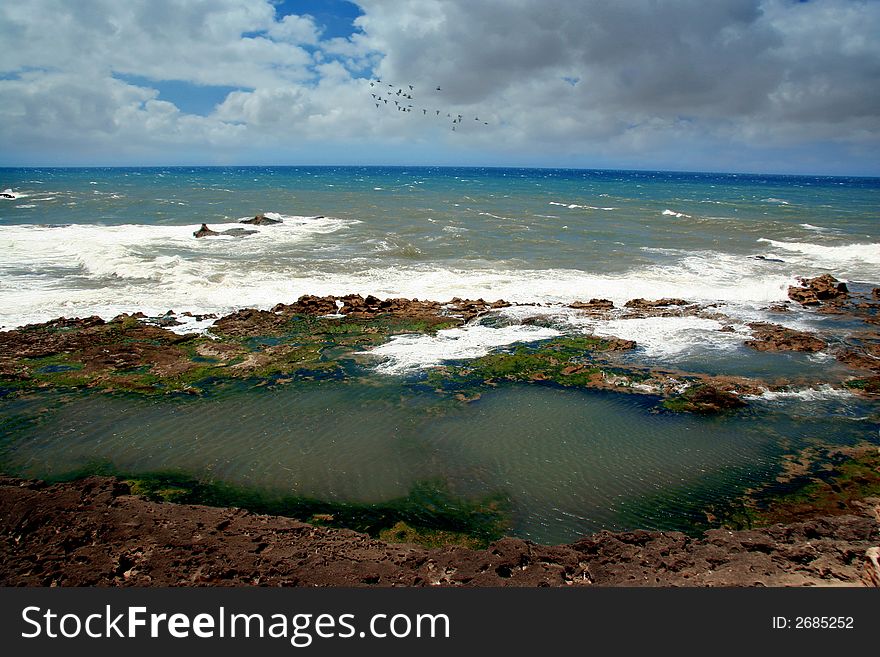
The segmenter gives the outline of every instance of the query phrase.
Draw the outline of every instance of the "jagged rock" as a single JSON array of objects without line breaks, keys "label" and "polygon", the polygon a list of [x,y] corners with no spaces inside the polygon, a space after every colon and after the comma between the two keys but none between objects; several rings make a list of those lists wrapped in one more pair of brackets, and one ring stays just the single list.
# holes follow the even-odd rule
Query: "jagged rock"
[{"label": "jagged rock", "polygon": [[677,306],[681,306],[688,305],[688,302],[684,300],[675,298],[664,298],[656,300],[647,300],[642,298],[630,299],[625,303],[625,307],[629,308],[644,309],[648,309],[660,307]]},{"label": "jagged rock", "polygon": [[282,220],[274,219],[267,217],[263,214],[259,214],[254,217],[250,219],[240,220],[239,223],[246,224],[262,226],[263,225],[273,225],[283,223]]},{"label": "jagged rock", "polygon": [[199,229],[193,233],[194,237],[199,238],[220,235],[221,233],[209,229],[204,222]]},{"label": "jagged rock", "polygon": [[845,283],[839,281],[828,273],[811,279],[799,278],[802,287],[789,286],[788,291],[789,298],[804,305],[820,305],[823,301],[836,300],[842,300],[848,298],[848,289]]},{"label": "jagged rock", "polygon": [[876,300],[880,300],[880,287],[875,287],[877,288],[873,288],[871,293],[872,299]]},{"label": "jagged rock", "polygon": [[598,299],[594,298],[587,302],[576,301],[570,304],[569,307],[574,309],[595,310],[606,310],[613,309],[614,305],[612,301],[605,299]]},{"label": "jagged rock", "polygon": [[826,348],[827,344],[812,333],[793,330],[776,324],[755,322],[747,325],[752,329],[754,339],[746,341],[745,345],[759,351],[787,351],[816,352]]}]

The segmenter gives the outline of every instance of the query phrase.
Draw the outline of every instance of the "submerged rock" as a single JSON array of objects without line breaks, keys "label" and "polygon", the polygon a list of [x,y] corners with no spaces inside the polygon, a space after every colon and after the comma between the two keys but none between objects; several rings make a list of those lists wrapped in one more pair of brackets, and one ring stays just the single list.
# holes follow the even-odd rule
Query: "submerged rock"
[{"label": "submerged rock", "polygon": [[789,286],[788,291],[789,298],[804,305],[820,305],[823,301],[838,300],[844,300],[849,297],[847,285],[828,274],[823,275],[810,279],[800,278],[801,287]]}]

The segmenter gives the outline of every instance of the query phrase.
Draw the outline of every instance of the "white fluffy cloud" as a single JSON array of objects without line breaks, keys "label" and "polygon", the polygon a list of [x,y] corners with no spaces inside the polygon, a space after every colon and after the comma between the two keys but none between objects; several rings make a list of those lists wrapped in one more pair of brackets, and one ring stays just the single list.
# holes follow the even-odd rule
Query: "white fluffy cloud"
[{"label": "white fluffy cloud", "polygon": [[[670,0],[663,2],[576,0],[357,0],[364,14],[355,21],[359,31],[348,38],[325,39],[312,16],[278,16],[269,0],[82,0],[0,4],[0,137],[9,148],[4,164],[49,159],[60,162],[138,161],[150,153],[168,163],[185,157],[202,161],[321,161],[307,154],[323,149],[360,162],[422,158],[491,163],[779,170],[787,167],[880,173],[880,41],[880,2],[835,0],[801,3],[784,0]],[[160,97],[148,82],[126,83],[118,76],[236,87],[207,117],[187,114]],[[416,85],[414,112],[406,114],[372,104],[368,76]],[[467,117],[454,133],[443,119],[446,112]]]}]

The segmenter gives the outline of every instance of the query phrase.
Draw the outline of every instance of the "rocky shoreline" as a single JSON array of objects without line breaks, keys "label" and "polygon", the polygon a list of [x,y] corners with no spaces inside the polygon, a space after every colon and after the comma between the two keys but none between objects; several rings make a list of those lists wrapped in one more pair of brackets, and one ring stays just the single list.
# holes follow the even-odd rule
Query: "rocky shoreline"
[{"label": "rocky shoreline", "polygon": [[[854,585],[873,582],[869,549],[878,547],[879,457],[871,451],[839,455],[815,452],[791,458],[789,480],[803,483],[793,496],[775,495],[756,505],[760,490],[749,499],[743,522],[709,519],[733,529],[713,529],[700,538],[672,532],[604,532],[565,546],[542,546],[512,538],[474,543],[467,529],[439,530],[435,527],[384,526],[370,536],[339,527],[353,527],[337,518],[335,527],[319,526],[325,513],[295,515],[311,524],[276,515],[259,515],[228,507],[231,497],[213,507],[157,500],[201,499],[190,490],[166,486],[158,495],[144,495],[139,484],[101,476],[54,484],[0,478],[0,513],[4,547],[0,581],[14,585],[510,585]],[[75,389],[139,395],[210,395],[217,384],[268,387],[352,380],[371,375],[369,350],[407,333],[428,336],[475,321],[510,321],[499,313],[516,309],[521,325],[544,326],[547,308],[502,301],[390,299],[352,295],[303,297],[267,310],[243,309],[221,317],[176,315],[63,318],[0,332],[0,397],[12,398],[48,389]],[[792,382],[660,368],[634,360],[638,341],[581,333],[510,345],[479,356],[429,368],[412,385],[427,386],[452,404],[471,404],[487,389],[504,384],[550,385],[645,395],[664,413],[728,413],[769,391],[787,390]],[[723,331],[741,336],[743,347],[760,352],[823,353],[838,362],[844,375],[819,368],[817,377],[799,385],[833,385],[870,398],[880,394],[880,289],[858,294],[827,274],[789,288],[789,301],[767,310],[786,314],[794,303],[843,318],[853,326],[846,337],[795,330],[776,323],[735,320],[714,306],[674,298],[632,299],[620,308],[605,298],[573,303],[565,310],[598,319],[695,318],[715,320]],[[187,320],[212,322],[207,332],[186,332]]]},{"label": "rocky shoreline", "polygon": [[[217,380],[249,381],[255,385],[281,385],[301,380],[344,379],[365,375],[369,350],[403,334],[436,334],[439,330],[457,327],[515,305],[504,301],[453,299],[445,303],[412,299],[381,299],[351,294],[343,296],[304,296],[290,304],[280,303],[268,310],[242,309],[222,317],[167,313],[163,316],[121,315],[107,322],[99,317],[65,318],[0,332],[0,390],[17,391],[65,387],[156,394],[202,394]],[[610,336],[570,335],[497,349],[484,356],[428,369],[428,381],[439,392],[451,392],[463,400],[478,398],[480,389],[504,381],[543,383],[658,396],[665,410],[711,413],[744,406],[747,396],[786,388],[788,381],[700,373],[648,366],[622,357],[638,348],[637,342]],[[860,326],[846,338],[796,330],[768,322],[741,322],[719,312],[714,304],[698,304],[671,298],[629,300],[622,309],[605,299],[571,303],[570,310],[596,319],[701,318],[721,323],[720,331],[742,335],[744,347],[763,352],[825,352],[852,372],[832,379],[821,367],[822,376],[806,384],[845,386],[855,394],[880,395],[880,299],[877,294],[853,295],[832,276],[824,275],[789,289],[790,299],[823,312],[843,315]],[[184,319],[213,321],[207,333],[180,332]],[[543,325],[542,306],[524,306],[534,309],[534,317],[522,317],[522,325]],[[787,305],[780,304],[768,310],[786,313]]]},{"label": "rocky shoreline", "polygon": [[636,531],[616,533],[601,532],[567,545],[548,546],[506,537],[481,550],[462,547],[426,548],[418,545],[383,541],[349,530],[318,527],[285,517],[258,515],[236,509],[154,502],[132,494],[129,485],[115,478],[95,477],[55,484],[0,477],[0,584],[7,586],[732,586],[880,586],[877,556],[880,539],[880,497],[857,502],[849,513],[750,530],[715,529],[696,539],[677,532]]}]

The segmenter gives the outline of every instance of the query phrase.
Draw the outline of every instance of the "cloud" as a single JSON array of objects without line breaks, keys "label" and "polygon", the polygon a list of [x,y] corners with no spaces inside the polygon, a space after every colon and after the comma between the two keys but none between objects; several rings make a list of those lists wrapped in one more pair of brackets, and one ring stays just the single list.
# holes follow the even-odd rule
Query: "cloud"
[{"label": "cloud", "polygon": [[[319,148],[360,161],[419,157],[480,163],[776,170],[825,162],[834,170],[880,171],[880,41],[880,3],[838,0],[801,3],[784,0],[670,0],[663,2],[576,0],[359,0],[358,30],[348,38],[322,38],[322,27],[309,15],[278,16],[269,0],[131,0],[37,1],[0,5],[0,135],[20,156],[56,144],[59,158],[112,151],[135,158],[146,152],[185,153],[210,163],[214,159],[301,156]],[[206,117],[184,114],[147,86],[123,83],[113,74],[237,88]],[[416,87],[412,114],[373,104],[368,79],[373,76]],[[468,117],[453,134],[445,117],[446,112]],[[74,148],[78,137],[89,147],[84,151]]]}]

